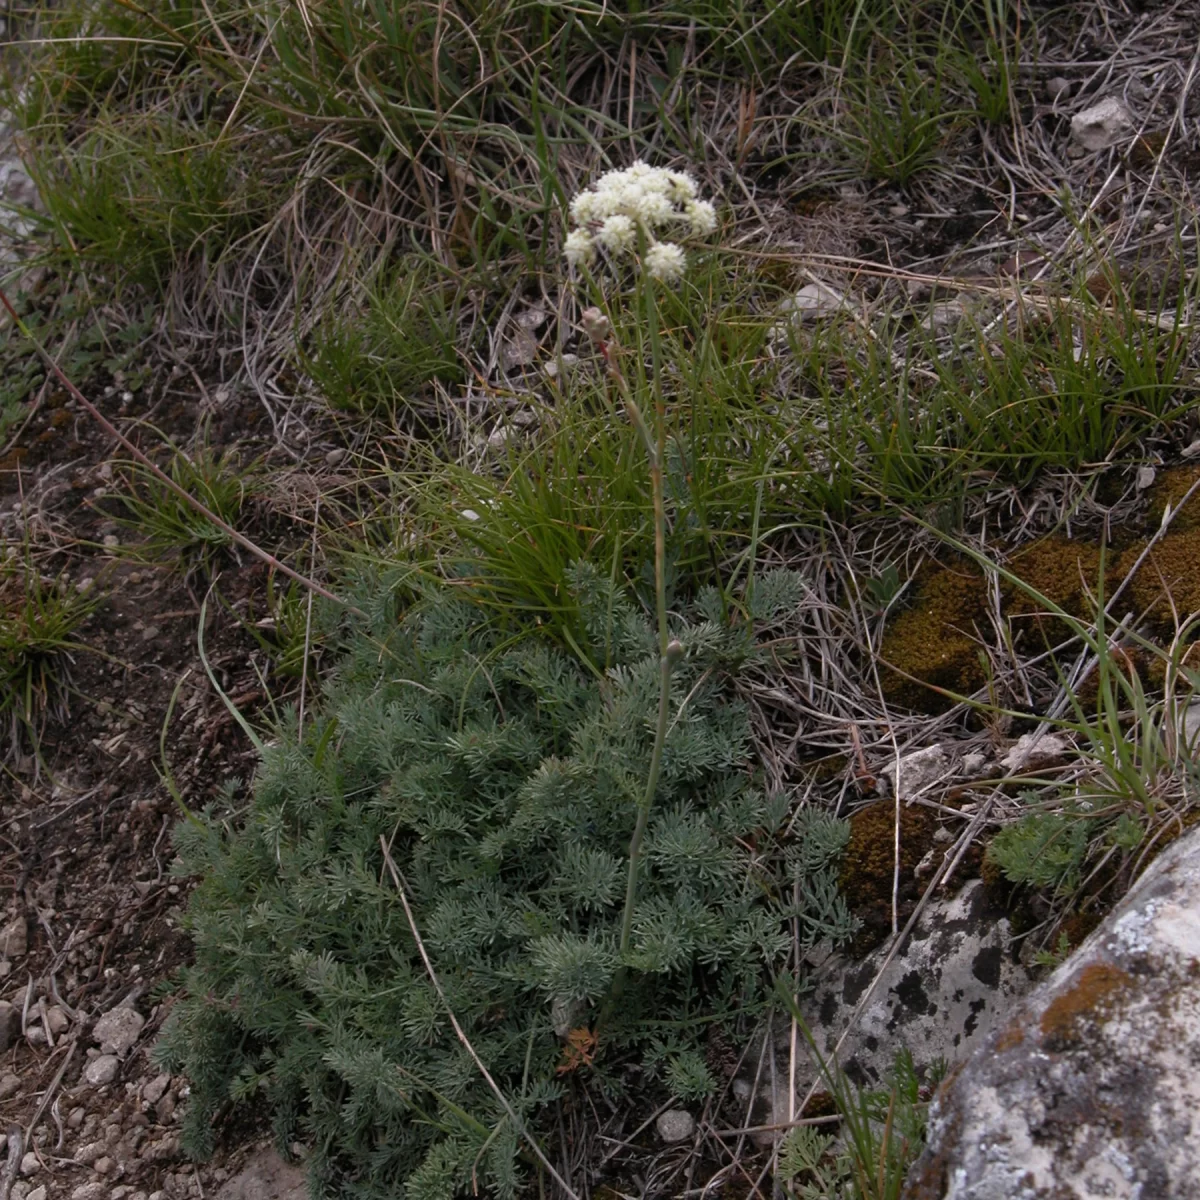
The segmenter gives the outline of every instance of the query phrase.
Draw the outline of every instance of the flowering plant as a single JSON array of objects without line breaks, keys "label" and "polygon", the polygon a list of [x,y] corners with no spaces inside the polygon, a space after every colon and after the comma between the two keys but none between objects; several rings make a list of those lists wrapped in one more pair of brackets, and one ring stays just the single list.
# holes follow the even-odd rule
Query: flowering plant
[{"label": "flowering plant", "polygon": [[713,204],[698,198],[696,181],[688,174],[651,167],[639,160],[627,169],[609,171],[591,187],[572,198],[570,214],[577,227],[567,236],[563,252],[570,266],[590,265],[602,250],[612,261],[641,252],[641,266],[650,277],[668,283],[681,278],[686,266],[686,254],[678,244],[658,238],[661,233],[679,231],[701,236],[713,232],[718,222]]}]

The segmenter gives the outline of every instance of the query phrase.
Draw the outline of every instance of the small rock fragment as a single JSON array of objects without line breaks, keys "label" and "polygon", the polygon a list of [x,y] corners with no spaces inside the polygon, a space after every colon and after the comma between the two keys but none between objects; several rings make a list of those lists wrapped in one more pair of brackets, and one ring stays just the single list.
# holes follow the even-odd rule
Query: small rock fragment
[{"label": "small rock fragment", "polygon": [[116,1077],[119,1067],[119,1061],[115,1055],[105,1054],[89,1063],[84,1073],[86,1081],[94,1086],[101,1086],[111,1083]]},{"label": "small rock fragment", "polygon": [[84,1108],[81,1106],[72,1110],[68,1116],[66,1122],[68,1127],[74,1130],[79,1128],[83,1123],[86,1113]]},{"label": "small rock fragment", "polygon": [[155,1113],[159,1124],[167,1124],[174,1114],[177,1101],[173,1093],[167,1092],[158,1102],[155,1106]]},{"label": "small rock fragment", "polygon": [[11,920],[0,929],[0,953],[10,958],[22,957],[27,951],[28,946],[26,918],[20,915]]},{"label": "small rock fragment", "polygon": [[41,1164],[37,1155],[32,1152],[28,1152],[23,1155],[20,1165],[20,1174],[25,1177],[31,1176],[41,1169]]},{"label": "small rock fragment", "polygon": [[132,1008],[118,1007],[103,1015],[97,1022],[93,1031],[93,1040],[100,1045],[103,1054],[125,1054],[136,1041],[145,1023],[144,1018]]},{"label": "small rock fragment", "polygon": [[781,311],[790,317],[794,323],[818,319],[829,316],[845,308],[846,304],[845,298],[837,291],[820,283],[811,283],[803,286],[796,293],[781,304]]},{"label": "small rock fragment", "polygon": [[52,1006],[46,1010],[46,1023],[51,1034],[56,1037],[62,1033],[69,1027],[70,1022],[64,1010],[57,1006]]},{"label": "small rock fragment", "polygon": [[92,1165],[95,1172],[103,1176],[107,1176],[115,1170],[116,1165],[110,1157],[103,1156],[95,1160]]},{"label": "small rock fragment", "polygon": [[337,466],[344,461],[349,452],[343,447],[336,447],[327,452],[325,458],[326,464],[332,467]]},{"label": "small rock fragment", "polygon": [[84,1165],[91,1165],[104,1155],[107,1148],[105,1143],[101,1141],[94,1141],[77,1147],[73,1159],[78,1163]]},{"label": "small rock fragment", "polygon": [[883,772],[891,784],[898,784],[899,799],[907,800],[949,774],[949,757],[944,746],[938,744],[906,754],[896,762],[889,764]]},{"label": "small rock fragment", "polygon": [[1046,81],[1045,87],[1046,94],[1051,101],[1055,101],[1061,98],[1065,98],[1069,95],[1072,85],[1070,81],[1061,76],[1055,76]]},{"label": "small rock fragment", "polygon": [[46,1200],[47,1192],[45,1185],[38,1185],[27,1194],[26,1200]]},{"label": "small rock fragment", "polygon": [[0,1078],[0,1100],[8,1099],[21,1090],[21,1078],[13,1073],[9,1073]]},{"label": "small rock fragment", "polygon": [[145,1101],[152,1105],[159,1101],[169,1086],[171,1077],[168,1073],[162,1073],[142,1087],[142,1096]]},{"label": "small rock fragment", "polygon": [[1062,760],[1070,754],[1072,747],[1068,740],[1060,734],[1048,733],[1038,730],[1022,735],[1001,759],[1000,764],[1008,773],[1032,769]]},{"label": "small rock fragment", "polygon": [[1074,142],[1085,151],[1094,152],[1108,148],[1131,134],[1134,128],[1133,118],[1125,104],[1118,97],[1108,97],[1097,104],[1074,115],[1071,121],[1071,136]]},{"label": "small rock fragment", "polygon": [[77,1186],[71,1193],[70,1200],[104,1200],[107,1192],[107,1185],[98,1181],[94,1181]]},{"label": "small rock fragment", "polygon": [[693,1136],[695,1129],[695,1121],[691,1114],[681,1109],[671,1109],[661,1114],[656,1121],[656,1130],[663,1141],[669,1143],[677,1143]]}]

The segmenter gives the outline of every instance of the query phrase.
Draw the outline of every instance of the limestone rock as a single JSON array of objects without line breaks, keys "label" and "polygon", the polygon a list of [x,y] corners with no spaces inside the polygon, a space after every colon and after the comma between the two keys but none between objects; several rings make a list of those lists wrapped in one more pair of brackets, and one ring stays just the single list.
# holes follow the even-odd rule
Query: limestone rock
[{"label": "limestone rock", "polygon": [[28,935],[26,919],[23,915],[18,915],[0,928],[0,953],[10,958],[22,957],[27,952],[28,944]]},{"label": "limestone rock", "polygon": [[266,1149],[252,1156],[240,1172],[225,1182],[215,1193],[214,1200],[309,1200],[304,1171],[283,1161],[273,1149]]},{"label": "limestone rock", "polygon": [[696,1124],[691,1114],[685,1110],[679,1109],[670,1109],[660,1115],[656,1121],[656,1129],[660,1137],[664,1142],[673,1143],[684,1141],[694,1136]]},{"label": "limestone rock", "polygon": [[[954,896],[933,899],[875,988],[836,1057],[851,1081],[871,1088],[885,1082],[900,1048],[908,1047],[918,1067],[930,1066],[939,1058],[951,1064],[963,1061],[1033,984],[1017,958],[1006,913],[992,904],[981,882],[973,879]],[[861,962],[830,954],[823,962],[811,961],[816,988],[801,1001],[801,1012],[822,1055],[831,1057],[840,1037],[880,969],[887,952],[886,944]],[[786,1084],[790,1072],[791,1032],[787,1021],[777,1024],[774,1049],[776,1090],[761,1086],[751,1114],[752,1124],[774,1125],[788,1120],[790,1110]],[[800,1034],[796,1105],[802,1102],[809,1086],[826,1087]],[[776,1134],[754,1135],[763,1144],[776,1140]],[[743,1084],[746,1098],[751,1094],[748,1082],[739,1078],[734,1085]],[[757,1064],[758,1054],[752,1050],[745,1059]]]},{"label": "limestone rock", "polygon": [[820,283],[809,283],[800,288],[793,296],[784,300],[780,307],[781,312],[797,324],[831,316],[847,307],[846,299],[837,290]]},{"label": "limestone rock", "polygon": [[1118,97],[1109,97],[1074,115],[1071,121],[1071,136],[1073,141],[1085,151],[1093,152],[1105,149],[1130,136],[1134,128],[1134,119],[1125,105]]},{"label": "limestone rock", "polygon": [[102,1053],[123,1055],[131,1048],[138,1038],[145,1023],[144,1018],[133,1009],[128,1007],[118,1007],[103,1015],[96,1023],[93,1033],[93,1039],[100,1045]]},{"label": "limestone rock", "polygon": [[120,1064],[115,1055],[107,1054],[99,1057],[89,1063],[85,1070],[84,1075],[86,1081],[94,1086],[101,1086],[111,1083],[116,1077]]},{"label": "limestone rock", "polygon": [[151,1105],[156,1104],[162,1097],[169,1087],[171,1078],[169,1074],[162,1073],[144,1085],[142,1089],[142,1098]]},{"label": "limestone rock", "polygon": [[[981,881],[969,881],[956,896],[932,902],[885,973],[840,1051],[839,1060],[849,1075],[873,1087],[885,1079],[899,1047],[908,1047],[918,1065],[928,1065],[940,1057],[948,1062],[963,1061],[1013,1003],[1033,986],[1026,971],[1017,963],[1007,917],[990,903]],[[801,1006],[822,1054],[830,1053],[880,966],[887,949],[886,945],[862,962],[823,965],[815,991]]]},{"label": "limestone rock", "polygon": [[945,747],[941,743],[905,754],[897,763],[891,763],[880,770],[892,785],[897,783],[900,800],[908,800],[950,773],[951,765],[950,757]]},{"label": "limestone rock", "polygon": [[1016,1008],[943,1088],[932,1111],[927,1151],[913,1168],[906,1194],[912,1200],[979,1200],[1019,1196],[1026,1200],[1069,1200],[1094,1196],[1170,1200],[1200,1196],[1200,1077],[1194,1066],[1200,1059],[1200,831],[1192,831],[1166,850],[1076,953]]}]

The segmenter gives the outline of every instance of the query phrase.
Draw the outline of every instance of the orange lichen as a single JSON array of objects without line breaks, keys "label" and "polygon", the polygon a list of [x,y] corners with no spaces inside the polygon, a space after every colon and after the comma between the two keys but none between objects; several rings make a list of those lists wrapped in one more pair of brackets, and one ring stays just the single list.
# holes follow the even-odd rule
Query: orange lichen
[{"label": "orange lichen", "polygon": [[1088,1021],[1103,1016],[1106,1009],[1110,1008],[1115,997],[1132,982],[1132,977],[1122,968],[1109,963],[1095,962],[1085,967],[1070,988],[1054,999],[1041,1016],[1040,1026],[1046,1048],[1064,1048],[1080,1039],[1082,1026]]}]

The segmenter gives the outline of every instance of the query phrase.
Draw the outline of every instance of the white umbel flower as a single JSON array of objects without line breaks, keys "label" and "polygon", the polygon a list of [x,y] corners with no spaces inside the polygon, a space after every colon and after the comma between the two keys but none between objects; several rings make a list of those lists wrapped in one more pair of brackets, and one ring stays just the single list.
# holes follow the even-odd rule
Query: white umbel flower
[{"label": "white umbel flower", "polygon": [[591,236],[585,229],[576,229],[569,234],[564,243],[564,256],[572,267],[589,264],[596,258],[596,248]]},{"label": "white umbel flower", "polygon": [[637,227],[631,217],[618,213],[605,219],[595,237],[596,242],[615,257],[619,257],[635,248],[637,243]]},{"label": "white umbel flower", "polygon": [[642,265],[652,278],[670,282],[680,277],[687,262],[682,248],[667,239],[680,233],[703,237],[717,228],[717,215],[712,203],[699,199],[696,181],[689,175],[650,166],[639,160],[626,169],[607,172],[593,186],[571,199],[570,215],[576,226],[564,243],[564,256],[572,267],[590,263],[600,249],[611,263],[635,255],[640,244],[647,247]]},{"label": "white umbel flower", "polygon": [[686,257],[681,247],[675,244],[666,242],[656,242],[647,249],[644,258],[644,268],[651,278],[667,283],[674,282],[682,276],[686,267]]},{"label": "white umbel flower", "polygon": [[701,236],[712,233],[717,228],[717,218],[715,209],[711,202],[700,200],[691,200],[684,205],[684,212],[694,235]]}]

